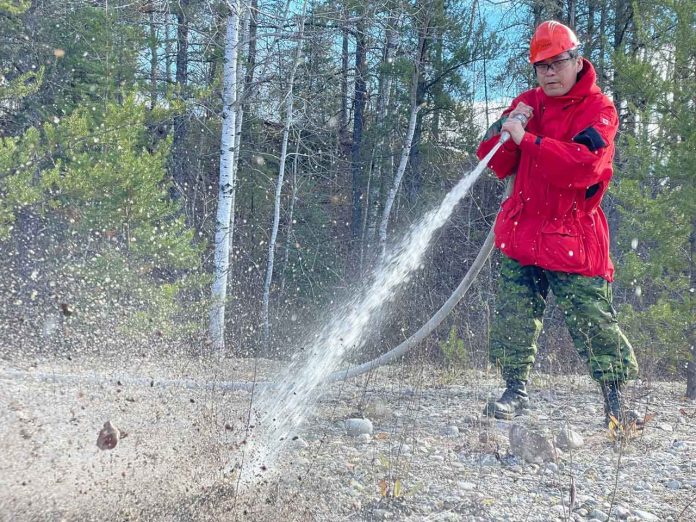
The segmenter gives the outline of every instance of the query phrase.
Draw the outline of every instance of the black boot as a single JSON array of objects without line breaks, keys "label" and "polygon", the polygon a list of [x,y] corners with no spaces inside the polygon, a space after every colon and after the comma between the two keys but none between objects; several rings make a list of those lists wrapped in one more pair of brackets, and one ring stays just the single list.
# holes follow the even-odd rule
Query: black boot
[{"label": "black boot", "polygon": [[636,412],[628,409],[622,393],[622,382],[606,382],[601,384],[601,387],[604,399],[605,425],[608,427],[614,423],[615,427],[639,429],[643,428],[643,423]]},{"label": "black boot", "polygon": [[526,382],[516,379],[511,379],[507,381],[507,387],[500,399],[496,401],[490,401],[486,406],[483,413],[484,415],[498,419],[511,420],[516,416],[521,414],[525,410],[529,408],[529,399],[526,390]]}]

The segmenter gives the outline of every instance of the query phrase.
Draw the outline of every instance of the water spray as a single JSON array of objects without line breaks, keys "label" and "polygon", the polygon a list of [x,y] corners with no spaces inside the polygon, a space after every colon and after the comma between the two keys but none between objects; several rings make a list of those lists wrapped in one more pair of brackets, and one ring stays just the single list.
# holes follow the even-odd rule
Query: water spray
[{"label": "water spray", "polygon": [[[446,223],[456,206],[483,172],[492,158],[509,136],[506,132],[471,173],[463,177],[445,197],[439,207],[432,210],[413,226],[376,271],[372,283],[360,293],[355,295],[343,308],[336,311],[333,316],[306,346],[307,356],[296,360],[277,378],[276,385],[261,388],[253,406],[254,432],[246,436],[243,454],[232,467],[241,468],[242,484],[252,484],[269,469],[275,467],[285,445],[313,407],[318,397],[317,388],[331,381],[342,380],[378,366],[371,363],[352,369],[335,372],[336,368],[349,352],[355,352],[365,344],[370,325],[388,302],[394,299],[399,288],[419,266],[436,230]],[[486,251],[477,256],[478,265],[472,277],[467,274],[465,288],[469,287],[493,247],[493,235],[491,231],[485,245]],[[382,364],[401,355],[414,346],[415,342],[407,346],[401,345],[379,359]],[[421,339],[430,333],[435,326],[429,320],[427,333],[422,327],[417,333]],[[439,314],[438,324],[447,314]],[[455,300],[460,299],[466,289]]]},{"label": "water spray", "polygon": [[[259,469],[265,470],[274,467],[283,447],[318,399],[317,389],[322,385],[354,377],[399,358],[430,334],[459,301],[470,286],[493,248],[494,238],[491,229],[481,250],[464,278],[452,295],[436,314],[412,336],[395,348],[374,360],[346,370],[335,370],[347,353],[356,351],[366,343],[368,327],[386,303],[394,299],[399,286],[418,268],[436,230],[446,223],[456,206],[483,172],[494,155],[511,136],[505,131],[497,143],[472,172],[464,176],[446,196],[440,206],[430,211],[410,229],[375,273],[372,284],[361,293],[355,295],[306,345],[307,358],[299,358],[273,382],[197,382],[190,380],[173,380],[128,379],[134,384],[146,383],[150,386],[205,388],[220,390],[246,390],[258,393],[253,405],[255,431],[249,438],[243,461],[232,466],[241,468],[247,486],[259,476]],[[0,372],[0,378],[16,379],[25,377],[56,382],[85,380],[94,382],[110,380],[94,375],[40,375],[16,371]],[[519,114],[513,117],[526,124],[527,118]],[[510,193],[511,183],[508,183],[506,195]]]}]

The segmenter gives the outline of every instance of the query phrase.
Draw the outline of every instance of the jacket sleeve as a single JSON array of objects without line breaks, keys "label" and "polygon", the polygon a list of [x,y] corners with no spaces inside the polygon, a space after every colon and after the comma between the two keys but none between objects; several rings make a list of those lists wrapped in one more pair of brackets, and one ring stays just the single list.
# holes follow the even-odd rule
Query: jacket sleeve
[{"label": "jacket sleeve", "polygon": [[[512,140],[508,140],[499,150],[490,161],[488,166],[493,170],[498,178],[502,179],[513,173],[518,165],[521,153],[520,149]],[[498,142],[502,125],[506,120],[508,115],[518,103],[519,99],[515,99],[512,103],[503,113],[501,118],[491,125],[479,146],[476,153],[479,160],[483,159]]]},{"label": "jacket sleeve", "polygon": [[589,125],[574,136],[571,141],[563,141],[539,136],[526,132],[519,146],[522,152],[531,156],[534,175],[538,175],[557,188],[586,189],[599,182],[608,180],[612,174],[611,164],[614,152],[614,140],[618,126],[618,118],[613,104],[602,108],[592,120]]}]

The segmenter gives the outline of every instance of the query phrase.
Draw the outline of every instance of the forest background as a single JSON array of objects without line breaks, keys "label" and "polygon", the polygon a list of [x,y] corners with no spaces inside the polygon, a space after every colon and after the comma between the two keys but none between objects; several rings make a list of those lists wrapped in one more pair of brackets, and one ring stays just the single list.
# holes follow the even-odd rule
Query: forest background
[{"label": "forest background", "polygon": [[[614,180],[603,204],[612,232],[611,253],[618,272],[613,291],[622,326],[635,347],[645,378],[688,379],[687,396],[696,399],[696,265],[696,4],[689,0],[445,1],[199,0],[0,0],[0,331],[3,357],[31,353],[138,353],[149,350],[202,355],[215,351],[238,357],[287,357],[333,308],[370,277],[385,248],[432,207],[477,162],[473,153],[486,128],[515,95],[535,84],[526,49],[534,27],[545,19],[558,19],[577,30],[583,55],[595,63],[601,88],[612,97],[620,113]],[[421,269],[378,324],[377,332],[361,360],[386,351],[419,329],[451,294],[479,250],[498,209],[503,187],[492,175],[485,175],[435,239]],[[463,301],[418,350],[420,355],[450,370],[486,366],[490,317],[494,314],[498,253],[492,256]],[[583,371],[552,299],[547,311],[539,368],[550,373]],[[222,339],[211,334],[211,310],[220,305],[210,291],[225,275]],[[218,206],[225,199],[230,211],[229,232],[221,233]],[[228,238],[229,255],[219,260],[220,238]]]}]

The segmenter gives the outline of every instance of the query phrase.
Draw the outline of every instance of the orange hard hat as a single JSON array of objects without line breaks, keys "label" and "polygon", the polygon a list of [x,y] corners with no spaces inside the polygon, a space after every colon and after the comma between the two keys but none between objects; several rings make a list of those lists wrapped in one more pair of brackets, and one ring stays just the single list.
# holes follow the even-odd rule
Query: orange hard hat
[{"label": "orange hard hat", "polygon": [[579,43],[578,39],[574,32],[567,26],[557,21],[545,21],[538,26],[532,38],[530,45],[530,63],[535,63],[552,57],[578,47]]}]

